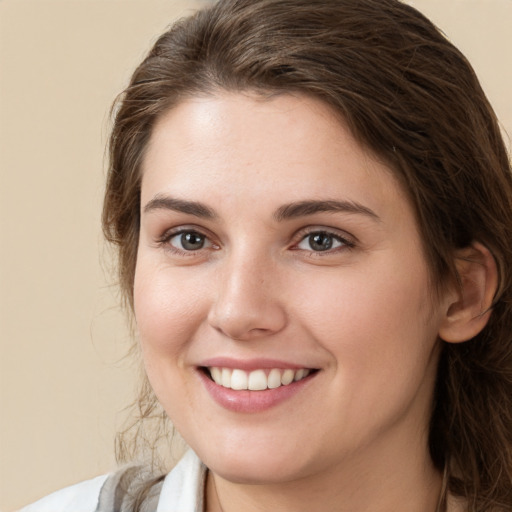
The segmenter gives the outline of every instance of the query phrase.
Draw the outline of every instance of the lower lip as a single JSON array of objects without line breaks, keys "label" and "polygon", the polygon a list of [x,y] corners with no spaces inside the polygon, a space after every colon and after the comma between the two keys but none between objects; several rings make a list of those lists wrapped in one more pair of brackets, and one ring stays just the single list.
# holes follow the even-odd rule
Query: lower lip
[{"label": "lower lip", "polygon": [[272,389],[268,389],[259,391],[241,390],[239,391],[230,389],[217,384],[208,377],[202,370],[198,370],[201,379],[208,392],[215,401],[224,408],[239,413],[254,413],[264,411],[270,409],[291,398],[305,388],[315,376],[316,372],[305,378],[287,385]]}]

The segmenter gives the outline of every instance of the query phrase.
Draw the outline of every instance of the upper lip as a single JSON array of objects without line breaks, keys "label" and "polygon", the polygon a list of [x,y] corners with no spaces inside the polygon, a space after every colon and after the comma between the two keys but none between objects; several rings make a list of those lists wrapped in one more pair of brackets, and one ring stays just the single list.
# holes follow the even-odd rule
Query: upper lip
[{"label": "upper lip", "polygon": [[293,363],[281,360],[264,358],[242,359],[236,359],[228,357],[213,357],[203,361],[197,366],[204,367],[214,367],[236,369],[244,370],[249,372],[254,370],[263,369],[271,369],[275,368],[282,369],[291,369],[295,370],[304,369],[316,369],[309,365]]}]

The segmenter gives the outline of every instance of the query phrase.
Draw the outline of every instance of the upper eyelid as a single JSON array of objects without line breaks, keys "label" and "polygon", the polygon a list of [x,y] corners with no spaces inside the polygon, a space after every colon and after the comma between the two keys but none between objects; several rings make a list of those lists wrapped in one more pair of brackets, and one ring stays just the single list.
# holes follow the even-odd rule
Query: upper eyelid
[{"label": "upper eyelid", "polygon": [[158,238],[159,241],[163,241],[168,240],[173,237],[180,234],[188,232],[195,232],[211,240],[212,240],[212,235],[205,229],[198,226],[192,225],[179,225],[181,226],[172,227],[165,230],[163,232]]},{"label": "upper eyelid", "polygon": [[325,250],[319,251],[315,250],[312,248],[303,248],[299,246],[312,234],[317,233],[314,231],[305,235],[296,242],[289,249],[294,252],[300,251],[313,254],[316,256],[320,256],[327,257],[327,256],[337,254],[341,251],[351,250],[357,247],[357,244],[347,237],[344,237],[326,232],[323,232],[337,241],[341,245],[331,247]]},{"label": "upper eyelid", "polygon": [[355,244],[358,243],[358,239],[353,235],[345,230],[342,229],[318,225],[316,226],[311,226],[305,227],[300,229],[295,232],[294,237],[296,237],[300,240],[309,235],[315,233],[325,233],[327,234]]},{"label": "upper eyelid", "polygon": [[[313,225],[309,226],[305,226],[295,231],[290,238],[290,244],[295,245],[311,234],[316,233],[325,233],[353,245],[359,242],[355,236],[345,230],[339,228],[329,227],[321,225]],[[161,235],[155,239],[159,242],[166,242],[175,236],[187,232],[195,232],[208,239],[214,245],[218,246],[222,245],[216,236],[209,230],[201,226],[190,224],[185,224],[165,229]]]}]

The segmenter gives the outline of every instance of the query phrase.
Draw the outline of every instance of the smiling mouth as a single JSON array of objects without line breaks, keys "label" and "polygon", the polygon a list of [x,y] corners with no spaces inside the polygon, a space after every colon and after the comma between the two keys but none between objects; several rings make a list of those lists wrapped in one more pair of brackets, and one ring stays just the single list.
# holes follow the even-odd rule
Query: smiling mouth
[{"label": "smiling mouth", "polygon": [[202,369],[210,379],[220,386],[234,390],[240,390],[261,391],[269,389],[275,389],[283,386],[287,386],[293,383],[304,379],[319,370],[303,368],[295,370],[293,369],[279,369],[275,368],[269,370],[259,369],[248,372],[244,370],[219,367],[203,367]]}]

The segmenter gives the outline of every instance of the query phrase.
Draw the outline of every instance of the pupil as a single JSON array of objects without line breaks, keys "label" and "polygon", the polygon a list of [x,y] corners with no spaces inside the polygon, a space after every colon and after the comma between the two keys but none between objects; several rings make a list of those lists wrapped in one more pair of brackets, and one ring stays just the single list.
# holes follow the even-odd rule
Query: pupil
[{"label": "pupil", "polygon": [[181,235],[181,243],[183,248],[187,250],[196,250],[202,248],[204,244],[204,240],[203,236],[196,233],[185,233]]},{"label": "pupil", "polygon": [[332,246],[332,238],[330,235],[323,233],[318,233],[311,236],[310,241],[310,245],[313,250],[318,251],[324,251],[329,250]]}]

